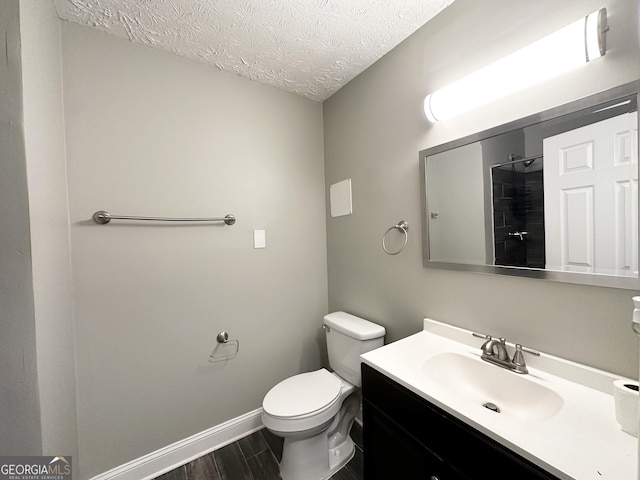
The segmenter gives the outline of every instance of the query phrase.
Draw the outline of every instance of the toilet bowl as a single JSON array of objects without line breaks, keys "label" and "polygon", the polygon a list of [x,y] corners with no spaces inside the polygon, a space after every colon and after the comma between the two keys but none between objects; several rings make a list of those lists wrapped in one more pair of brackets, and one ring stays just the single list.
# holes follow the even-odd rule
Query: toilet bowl
[{"label": "toilet bowl", "polygon": [[361,385],[359,355],[382,345],[385,331],[383,327],[343,312],[335,312],[324,317],[330,366],[335,372],[322,368],[316,371],[298,374],[284,380],[272,388],[264,397],[262,419],[266,428],[276,435],[284,438],[283,453],[280,465],[280,475],[283,480],[324,480],[330,477],[354,456],[355,447],[349,433],[360,406],[357,388]]},{"label": "toilet bowl", "polygon": [[355,397],[351,400],[345,401],[355,390],[354,386],[325,369],[321,369],[314,372],[305,373],[288,378],[271,389],[263,401],[263,422],[266,428],[276,435],[284,438],[283,455],[280,465],[280,473],[283,480],[315,480],[328,478],[352,458],[356,449],[348,433],[359,408],[359,400]]}]

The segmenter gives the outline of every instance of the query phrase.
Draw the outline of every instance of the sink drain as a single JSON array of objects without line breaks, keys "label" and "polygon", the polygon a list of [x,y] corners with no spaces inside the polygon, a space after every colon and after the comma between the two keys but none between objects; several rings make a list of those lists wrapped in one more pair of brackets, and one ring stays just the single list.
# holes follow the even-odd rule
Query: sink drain
[{"label": "sink drain", "polygon": [[482,406],[488,409],[497,413],[500,413],[500,410],[498,406],[493,403],[489,402],[485,403]]}]

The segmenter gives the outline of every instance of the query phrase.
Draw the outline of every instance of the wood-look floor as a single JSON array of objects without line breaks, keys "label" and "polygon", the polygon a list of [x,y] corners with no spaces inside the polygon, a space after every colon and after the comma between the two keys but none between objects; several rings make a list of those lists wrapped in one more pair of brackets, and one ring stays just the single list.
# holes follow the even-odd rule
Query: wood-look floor
[{"label": "wood-look floor", "polygon": [[[168,472],[155,480],[280,480],[278,464],[282,456],[282,449],[283,439],[272,434],[265,428],[233,443]],[[355,456],[347,465],[331,477],[332,480],[363,480],[362,428],[355,422],[351,434],[356,446]]]}]

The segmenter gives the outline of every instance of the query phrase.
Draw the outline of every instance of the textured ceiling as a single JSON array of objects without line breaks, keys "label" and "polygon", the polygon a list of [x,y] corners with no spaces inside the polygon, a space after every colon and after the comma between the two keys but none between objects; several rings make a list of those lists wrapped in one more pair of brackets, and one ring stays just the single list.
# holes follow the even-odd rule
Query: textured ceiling
[{"label": "textured ceiling", "polygon": [[172,52],[263,83],[320,101],[327,98],[410,35],[454,0],[54,0],[60,18],[98,29],[130,40]]}]

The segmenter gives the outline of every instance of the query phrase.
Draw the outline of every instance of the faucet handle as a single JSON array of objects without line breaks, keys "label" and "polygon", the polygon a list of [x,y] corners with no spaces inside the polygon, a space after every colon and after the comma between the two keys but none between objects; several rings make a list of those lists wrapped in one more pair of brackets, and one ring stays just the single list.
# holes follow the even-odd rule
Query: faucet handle
[{"label": "faucet handle", "polygon": [[[519,345],[522,351],[529,354],[536,356],[540,356],[541,355],[540,352],[530,349],[521,345]],[[516,347],[518,346],[516,343]]]},{"label": "faucet handle", "polygon": [[526,368],[525,365],[526,365],[523,353],[522,345],[516,343],[515,347],[515,351],[513,356],[512,363],[517,366],[521,366]]},{"label": "faucet handle", "polygon": [[512,362],[514,371],[517,373],[524,374],[528,373],[528,370],[525,361],[523,353],[522,345],[516,343],[515,347],[516,349],[513,356]]},{"label": "faucet handle", "polygon": [[492,338],[491,336],[479,333],[473,332],[472,333],[472,334],[474,337],[481,338],[488,340],[491,340]]},{"label": "faucet handle", "polygon": [[514,366],[514,370],[518,373],[522,373],[526,374],[528,371],[524,357],[523,352],[537,356],[541,356],[539,352],[522,347],[523,346],[519,344],[515,344],[516,349],[513,356],[512,363]]},{"label": "faucet handle", "polygon": [[484,353],[491,355],[492,353],[488,352],[486,347],[493,339],[490,335],[480,334],[481,333],[472,332],[473,337],[481,338],[487,340],[482,344],[481,348]]}]

